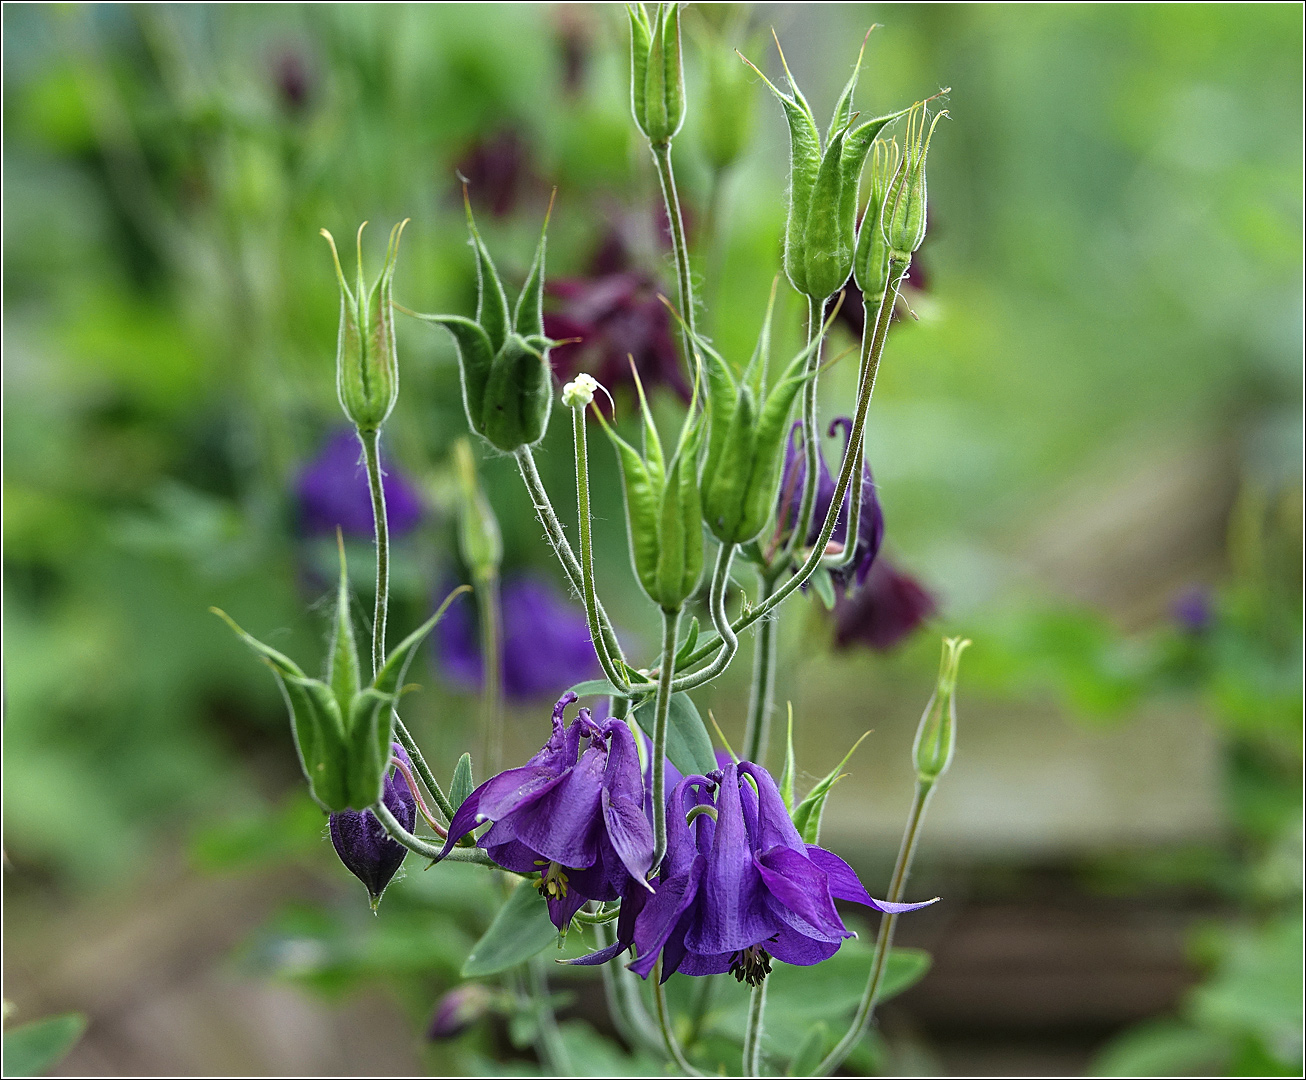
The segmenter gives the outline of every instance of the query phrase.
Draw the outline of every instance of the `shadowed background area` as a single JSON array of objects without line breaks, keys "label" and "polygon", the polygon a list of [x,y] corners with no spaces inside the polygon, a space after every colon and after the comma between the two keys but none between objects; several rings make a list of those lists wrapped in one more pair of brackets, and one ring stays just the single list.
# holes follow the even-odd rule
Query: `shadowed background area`
[{"label": "shadowed background area", "polygon": [[[941,634],[964,634],[957,757],[932,806],[911,891],[945,901],[901,925],[899,942],[932,952],[931,974],[886,1007],[861,1067],[895,1075],[1296,1075],[1301,1067],[1301,10],[1294,5],[959,6],[697,5],[685,12],[689,118],[674,147],[707,332],[734,362],[750,355],[780,258],[789,145],[780,108],[730,50],[779,75],[772,25],[818,118],[827,115],[873,21],[857,106],[869,117],[952,87],[930,155],[930,230],[889,340],[870,412],[868,447],[887,526],[874,594],[829,611],[815,594],[783,608],[777,698],[792,703],[801,785],[823,775],[870,729],[831,798],[822,835],[881,896],[911,796],[910,740],[933,684]],[[587,369],[612,388],[622,426],[633,414],[625,356],[633,353],[667,429],[687,388],[660,293],[675,295],[655,172],[629,116],[625,16],[620,5],[6,6],[4,10],[4,912],[7,1025],[78,1010],[90,1026],[57,1071],[75,1074],[389,1074],[534,1069],[520,1032],[492,1016],[451,1042],[422,1036],[483,926],[492,895],[472,867],[407,868],[374,919],[303,789],[281,700],[268,674],[206,609],[215,604],[309,669],[328,634],[335,525],[343,527],[360,608],[370,606],[370,510],[333,387],[338,295],[321,226],[345,243],[359,221],[372,274],[391,224],[407,216],[395,300],[419,311],[471,311],[476,286],[456,175],[464,176],[483,232],[513,288],[522,281],[554,185],[547,311],[559,376]],[[443,331],[400,319],[400,400],[382,441],[394,530],[393,625],[413,627],[467,571],[456,558],[452,442],[466,431],[453,348]],[[479,446],[481,478],[503,528],[509,763],[539,747],[557,694],[594,673],[581,613],[549,556],[511,461]],[[464,600],[415,664],[404,714],[442,777],[472,748],[481,670],[472,604]],[[630,577],[616,463],[599,437],[590,440],[599,587],[627,646],[646,658],[656,645],[654,613]],[[611,1042],[597,982],[575,979],[562,1006],[580,1067],[617,1074],[640,1068]],[[735,668],[696,697],[733,741],[744,725],[751,633]],[[538,460],[564,521],[575,524],[568,424],[555,418]],[[856,363],[846,358],[822,377],[823,420],[851,411]],[[781,282],[774,355],[791,356],[803,338],[801,303]],[[828,356],[854,347],[856,328],[838,322]]]}]

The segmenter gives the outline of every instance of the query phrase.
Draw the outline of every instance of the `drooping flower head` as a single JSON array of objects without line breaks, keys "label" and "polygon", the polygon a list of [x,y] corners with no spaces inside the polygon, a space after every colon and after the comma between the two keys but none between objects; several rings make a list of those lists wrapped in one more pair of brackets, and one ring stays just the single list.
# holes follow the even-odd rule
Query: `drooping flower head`
[{"label": "drooping flower head", "polygon": [[877,651],[888,651],[909,636],[938,611],[937,602],[930,592],[913,577],[896,569],[883,557],[872,565],[864,582],[848,596],[835,598],[835,648],[845,649],[855,644],[864,644]]},{"label": "drooping flower head", "polygon": [[[371,811],[344,810],[330,815],[329,828],[332,843],[343,864],[366,886],[373,908],[378,904],[385,889],[401,866],[408,850],[390,838],[384,827]],[[415,824],[416,804],[414,796],[396,770],[391,769],[384,780],[383,803],[403,827],[411,832]],[[411,769],[411,763],[405,750],[396,742],[391,747],[392,754]]]},{"label": "drooping flower head", "polygon": [[634,889],[623,898],[617,943],[578,961],[587,964],[606,962],[633,944],[637,954],[629,969],[647,978],[661,956],[663,981],[676,971],[691,975],[730,973],[754,986],[769,974],[771,958],[804,967],[831,957],[851,934],[832,902],[837,899],[857,902],[889,914],[914,910],[933,902],[897,904],[872,899],[845,861],[819,846],[804,843],[789,815],[775,781],[765,769],[750,762],[728,763],[710,776],[690,775],[674,787],[668,802],[668,847],[652,896]]},{"label": "drooping flower head", "polygon": [[[857,545],[851,561],[845,569],[834,573],[843,586],[854,580],[859,585],[865,581],[882,544],[885,528],[884,517],[869,464],[864,464]],[[786,453],[777,514],[780,533],[785,536],[795,527],[802,499],[806,470],[805,456],[796,440],[804,425],[800,419],[792,427]],[[811,524],[805,544],[816,542],[834,497],[836,485],[822,451],[818,456],[819,470]],[[846,542],[851,494],[850,490],[845,499],[831,537],[831,543],[842,546]],[[830,424],[828,434],[833,436],[836,430],[842,429],[845,441],[845,453],[852,430],[852,420],[847,417],[837,417]]]},{"label": "drooping flower head", "polygon": [[[334,535],[337,526],[348,536],[370,538],[373,534],[373,509],[358,436],[350,429],[339,429],[328,438],[318,455],[299,472],[295,485],[299,525],[308,535]],[[392,469],[383,473],[382,488],[386,498],[387,518],[392,538],[413,530],[421,521],[424,509],[419,491],[399,472]]]},{"label": "drooping flower head", "polygon": [[[519,575],[504,580],[500,592],[502,633],[502,685],[505,696],[517,701],[529,701],[556,694],[559,688],[598,676],[599,670],[583,610],[558,591],[550,582],[537,576]],[[463,605],[452,609],[436,630],[435,643],[442,670],[453,683],[473,691],[481,688],[484,668],[473,605]]]},{"label": "drooping flower head", "polygon": [[541,873],[540,891],[547,898],[551,921],[562,930],[586,900],[608,901],[643,892],[653,853],[653,831],[644,810],[644,787],[636,741],[625,721],[610,719],[600,725],[584,707],[568,727],[562,720],[566,709],[578,696],[569,692],[558,701],[552,714],[552,733],[546,745],[523,766],[500,773],[473,791],[456,811],[441,858],[465,835],[484,821],[494,824],[476,843],[499,865],[516,873]]}]

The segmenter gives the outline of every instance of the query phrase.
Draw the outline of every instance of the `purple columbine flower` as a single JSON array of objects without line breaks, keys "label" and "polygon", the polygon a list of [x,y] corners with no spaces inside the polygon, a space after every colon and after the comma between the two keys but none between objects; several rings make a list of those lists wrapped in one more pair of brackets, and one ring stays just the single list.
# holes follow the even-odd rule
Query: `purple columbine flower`
[{"label": "purple columbine flower", "polygon": [[[885,523],[869,464],[864,464],[857,544],[851,564],[833,575],[844,587],[853,579],[859,586],[866,580],[883,541]],[[804,424],[801,420],[794,423],[787,446],[777,513],[778,527],[782,537],[795,527],[802,500],[806,468],[805,456],[796,439]],[[819,472],[811,525],[805,541],[809,545],[815,542],[833,499],[836,485],[822,451],[818,456]],[[852,496],[849,491],[831,537],[832,543],[842,546],[847,534],[849,502]],[[847,417],[837,417],[830,424],[828,434],[833,436],[838,428],[843,430],[846,451],[852,433],[852,420]]]},{"label": "purple columbine flower", "polygon": [[489,1012],[494,1005],[495,995],[490,989],[479,983],[466,983],[445,994],[438,1002],[427,1032],[427,1038],[433,1041],[442,1041],[452,1039],[460,1035]]},{"label": "purple columbine flower", "polygon": [[[385,889],[401,866],[408,850],[390,838],[381,822],[369,811],[347,810],[330,814],[329,829],[332,843],[343,864],[366,886],[373,908],[377,906]],[[403,827],[411,832],[415,826],[416,804],[414,796],[401,775],[392,767],[384,782],[383,803]],[[411,763],[405,750],[397,743],[392,743],[392,754],[411,768]]]},{"label": "purple columbine flower", "polygon": [[[500,591],[502,638],[503,691],[507,698],[525,702],[556,693],[558,688],[594,677],[600,674],[583,610],[571,602],[544,579],[522,576],[504,580]],[[437,627],[434,639],[442,670],[452,683],[473,691],[481,689],[483,666],[474,605],[463,604],[451,608]]]},{"label": "purple columbine flower", "polygon": [[1175,621],[1182,630],[1193,636],[1201,636],[1209,630],[1214,620],[1214,612],[1210,590],[1203,586],[1192,586],[1176,597],[1171,606],[1171,613]]},{"label": "purple columbine flower", "polygon": [[[337,526],[348,536],[373,537],[373,510],[359,439],[351,429],[341,429],[331,435],[318,455],[301,470],[295,484],[300,526],[308,535],[333,535]],[[392,539],[410,531],[420,523],[424,510],[420,494],[412,484],[396,471],[383,472],[382,487],[387,502],[387,520]]]},{"label": "purple columbine flower", "polygon": [[[523,766],[500,773],[473,791],[455,813],[441,858],[459,839],[484,821],[495,823],[476,843],[500,866],[517,873],[541,873],[540,892],[547,898],[551,921],[560,929],[566,928],[575,912],[588,900],[607,901],[643,892],[653,853],[653,831],[644,810],[644,788],[637,746],[626,721],[611,719],[599,725],[583,707],[570,726],[564,726],[563,714],[578,695],[568,692],[553,709],[551,739]],[[589,743],[580,751],[582,737]]]},{"label": "purple columbine flower", "polygon": [[837,899],[853,901],[890,914],[914,910],[934,902],[900,904],[873,900],[844,860],[815,845],[804,844],[787,811],[773,778],[764,768],[748,762],[728,763],[710,777],[688,776],[676,786],[668,801],[668,849],[652,896],[636,888],[623,897],[616,944],[577,961],[583,964],[605,963],[633,944],[638,955],[629,968],[646,979],[661,955],[663,982],[676,971],[695,976],[731,972],[740,980],[756,986],[769,973],[771,958],[805,967],[831,957],[850,936],[833,903]]},{"label": "purple columbine flower", "polygon": [[915,578],[896,569],[883,557],[873,564],[864,583],[849,596],[836,598],[835,614],[835,647],[844,650],[857,642],[878,651],[888,651],[915,631],[928,619],[937,613],[938,607],[936,600]]}]

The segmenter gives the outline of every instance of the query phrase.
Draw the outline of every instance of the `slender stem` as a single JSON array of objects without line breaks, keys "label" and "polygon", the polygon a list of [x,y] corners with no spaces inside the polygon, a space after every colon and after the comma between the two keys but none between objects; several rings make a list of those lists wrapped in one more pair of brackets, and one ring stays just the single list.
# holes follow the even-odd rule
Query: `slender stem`
[{"label": "slender stem", "polygon": [[656,164],[670,230],[677,271],[681,314],[684,322],[680,328],[685,361],[692,378],[694,367],[692,344],[695,334],[695,306],[689,257],[671,157],[670,142],[650,147]]},{"label": "slender stem", "polygon": [[572,410],[579,528],[581,584],[589,632],[601,669],[617,691],[630,692],[630,685],[613,662],[604,639],[594,578],[586,424],[583,405],[576,405]]},{"label": "slender stem", "polygon": [[671,684],[674,671],[680,609],[669,611],[663,609],[663,637],[658,684],[655,702],[655,722],[652,751],[652,783],[654,846],[652,866],[655,870],[659,867],[665,854],[667,841],[665,777],[666,746],[670,701],[672,693]]},{"label": "slender stem", "polygon": [[501,768],[503,747],[502,638],[500,592],[497,572],[491,571],[477,575],[475,591],[479,616],[483,675],[482,698],[482,724],[488,773],[494,775]]},{"label": "slender stem", "polygon": [[[583,577],[579,561],[572,549],[538,472],[530,446],[522,446],[515,453],[519,469],[538,516],[545,529],[547,537],[573,588],[580,594],[582,587]],[[601,624],[603,641],[610,654],[616,657],[624,664],[625,658],[602,603],[597,602],[598,612]]]},{"label": "slender stem", "polygon": [[730,567],[736,548],[735,544],[724,544],[719,548],[717,561],[710,584],[709,608],[713,623],[719,634],[717,655],[708,666],[678,679],[673,679],[671,690],[676,693],[699,687],[720,675],[729,665],[738,651],[739,641],[731,626],[725,607],[725,596],[728,589]]},{"label": "slender stem", "polygon": [[689,1063],[682,1050],[674,1032],[662,982],[662,960],[659,956],[651,975],[658,1020],[664,1047],[675,1064],[688,1076],[698,1076],[703,1075]]},{"label": "slender stem", "polygon": [[[849,1030],[818,1066],[812,1075],[827,1076],[840,1066],[862,1036],[871,1019],[890,951],[897,918],[896,914],[886,913],[881,916],[873,961],[867,984]],[[891,880],[887,900],[894,903],[901,902],[927,806],[933,790],[933,782],[918,779],[912,805]]]},{"label": "slender stem", "polygon": [[[425,858],[435,860],[440,858],[441,846],[432,844],[406,830],[393,815],[383,802],[378,802],[370,810],[382,824],[391,838],[412,852]],[[501,869],[480,848],[467,848],[455,847],[440,861],[448,861],[472,863],[495,869]]]},{"label": "slender stem", "polygon": [[395,734],[401,744],[409,754],[419,776],[447,821],[451,821],[455,812],[450,801],[439,784],[412,736],[398,714],[392,712]]},{"label": "slender stem", "polygon": [[[664,1043],[658,1027],[649,1014],[639,988],[639,978],[619,962],[611,962],[600,967],[610,1015],[622,1036],[632,1048],[642,1048],[655,1054],[662,1052]],[[595,929],[600,947],[607,947],[616,942],[615,929],[609,925],[600,925]]]},{"label": "slender stem", "polygon": [[[791,553],[804,543],[810,532],[814,511],[816,490],[818,486],[819,446],[817,403],[821,348],[818,340],[808,359],[805,372],[807,379],[803,388],[803,429],[805,472],[805,480],[795,527],[786,542],[785,551]],[[821,333],[824,302],[808,296],[808,328],[807,339],[809,346]]]},{"label": "slender stem", "polygon": [[[880,304],[871,351],[859,389],[851,439],[841,465],[832,502],[820,534],[804,562],[791,578],[766,600],[740,616],[731,625],[736,634],[767,615],[804,584],[820,563],[837,519],[837,512],[847,494],[855,461],[853,447],[861,445],[865,427],[865,420],[886,335],[889,315],[898,294],[898,287],[909,263],[905,261],[890,261],[890,286]],[[682,666],[698,663],[719,648],[721,641],[713,639],[700,644]]]},{"label": "slender stem", "polygon": [[[827,557],[822,565],[828,569],[842,569],[852,564],[860,537],[860,520],[863,498],[863,478],[865,466],[865,432],[863,428],[859,445],[855,449],[855,459],[858,464],[851,487],[850,503],[843,549],[839,554]],[[864,321],[859,368],[859,387],[866,378],[875,328],[872,305],[877,313],[882,297],[873,299],[864,297]],[[852,450],[850,432],[847,452]]]},{"label": "slender stem", "polygon": [[752,988],[743,1049],[742,1070],[744,1076],[756,1077],[761,1075],[761,1052],[764,1029],[764,1017],[768,980],[764,979]]},{"label": "slender stem", "polygon": [[575,1074],[570,1055],[559,1030],[555,1014],[549,1000],[547,977],[543,960],[537,955],[531,959],[528,964],[532,994],[535,1001],[538,1034],[537,1049],[548,1072],[555,1076],[567,1076]]},{"label": "slender stem", "polygon": [[406,763],[398,757],[391,757],[390,764],[400,773],[414,798],[417,809],[430,828],[442,839],[448,838],[447,828],[432,815],[424,800],[420,786]]},{"label": "slender stem", "polygon": [[690,1007],[690,1033],[687,1041],[692,1046],[700,1036],[717,986],[721,977],[720,975],[707,975],[698,977],[694,980],[694,991]]},{"label": "slender stem", "polygon": [[[760,764],[764,763],[769,740],[770,720],[774,705],[775,671],[778,638],[776,618],[766,618],[759,627],[755,639],[752,676],[744,742],[742,747],[743,759]],[[774,571],[767,570],[760,573],[759,602],[764,603],[775,589],[776,577]]]},{"label": "slender stem", "polygon": [[363,447],[373,512],[376,553],[376,589],[372,641],[372,654],[373,676],[384,666],[389,572],[389,547],[387,515],[379,461],[379,430],[366,431],[359,431],[358,436]]},{"label": "slender stem", "polygon": [[614,921],[620,916],[620,905],[599,913],[591,913],[582,909],[573,914],[573,919],[580,923],[587,925],[600,926]]}]

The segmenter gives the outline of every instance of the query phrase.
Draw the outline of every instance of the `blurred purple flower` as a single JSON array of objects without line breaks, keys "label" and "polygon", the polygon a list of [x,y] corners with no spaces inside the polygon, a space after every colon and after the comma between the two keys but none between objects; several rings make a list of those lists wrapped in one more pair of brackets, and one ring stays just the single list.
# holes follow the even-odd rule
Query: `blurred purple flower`
[{"label": "blurred purple flower", "polygon": [[[332,843],[343,864],[366,886],[373,908],[378,904],[385,889],[399,869],[408,850],[389,837],[384,827],[371,811],[346,810],[329,815],[329,829]],[[384,780],[383,803],[405,829],[411,832],[415,825],[416,807],[415,799],[404,779],[392,767]],[[397,743],[392,743],[392,754],[412,767],[407,752]]]},{"label": "blurred purple flower", "polygon": [[[373,511],[360,443],[352,429],[343,429],[332,434],[317,457],[302,469],[296,481],[299,525],[308,535],[332,535],[338,525],[346,536],[373,537]],[[383,472],[382,487],[386,498],[388,523],[391,536],[397,538],[420,524],[424,511],[420,493],[399,472]]]},{"label": "blurred purple flower", "polygon": [[845,649],[856,643],[864,644],[877,651],[888,651],[911,634],[938,610],[935,598],[914,578],[897,570],[883,557],[873,563],[864,583],[848,596],[837,596],[834,612],[835,622],[835,648]]},{"label": "blurred purple flower", "polygon": [[427,1038],[433,1041],[441,1041],[454,1038],[461,1034],[490,1011],[496,996],[490,989],[479,983],[466,983],[445,994],[438,1002],[431,1022],[427,1031]]},{"label": "blurred purple flower", "polygon": [[561,58],[563,91],[570,96],[576,96],[584,90],[588,70],[590,66],[594,29],[585,5],[574,3],[556,4],[552,10],[555,33]]},{"label": "blurred purple flower", "polygon": [[[852,562],[846,567],[832,574],[837,583],[846,587],[852,578],[859,586],[865,581],[882,544],[885,528],[884,518],[869,465],[864,463],[857,543]],[[786,450],[777,515],[781,538],[795,527],[802,499],[806,469],[805,457],[796,438],[804,426],[801,420],[794,423]],[[819,472],[811,525],[805,543],[810,545],[816,541],[833,499],[836,485],[822,451],[819,455]],[[830,541],[842,550],[847,534],[850,491],[846,496]],[[853,422],[847,417],[838,417],[831,422],[827,433],[833,436],[838,428],[843,430],[846,453]]]},{"label": "blurred purple flower", "polygon": [[278,50],[271,59],[272,79],[281,106],[286,113],[296,115],[302,112],[308,103],[312,92],[313,79],[306,59],[301,51],[288,45]]},{"label": "blurred purple flower", "polygon": [[476,141],[466,149],[456,165],[456,170],[466,183],[469,198],[476,209],[486,211],[495,217],[504,217],[512,213],[522,199],[539,188],[540,184],[532,164],[530,151],[523,137],[514,129],[509,128]]},{"label": "blurred purple flower", "polygon": [[1211,594],[1209,588],[1202,586],[1192,586],[1176,597],[1171,607],[1171,614],[1181,629],[1192,635],[1201,635],[1209,630],[1214,618],[1214,612]]},{"label": "blurred purple flower", "polygon": [[[531,700],[556,693],[561,688],[599,675],[599,670],[583,610],[569,600],[544,579],[529,575],[504,579],[500,592],[502,633],[503,690],[506,697],[517,700]],[[434,641],[443,672],[450,681],[469,690],[481,689],[483,666],[474,604],[453,605],[436,628]]]},{"label": "blurred purple flower", "polygon": [[[476,843],[499,865],[518,874],[541,873],[540,892],[546,897],[552,922],[563,930],[586,900],[616,900],[620,895],[641,892],[653,858],[653,832],[644,810],[644,788],[637,745],[626,721],[613,719],[598,724],[584,707],[570,726],[563,726],[564,711],[578,696],[568,691],[554,706],[550,739],[524,766],[498,774],[472,792],[455,813],[440,858],[463,836],[485,820],[495,823]],[[588,746],[581,753],[580,739],[588,739]]]},{"label": "blurred purple flower", "polygon": [[[623,897],[616,944],[579,960],[583,965],[607,962],[634,943],[639,954],[629,968],[646,979],[661,954],[663,982],[676,970],[693,976],[732,972],[738,980],[757,986],[770,971],[770,958],[805,967],[831,957],[853,933],[847,930],[833,903],[836,898],[856,902],[883,912],[906,912],[934,903],[896,904],[873,900],[848,864],[825,849],[802,842],[770,773],[753,763],[728,761],[710,777],[688,776],[677,785],[668,801],[668,848],[651,896],[635,887]],[[700,812],[688,823],[685,818],[699,806],[712,807],[716,816]]]}]

